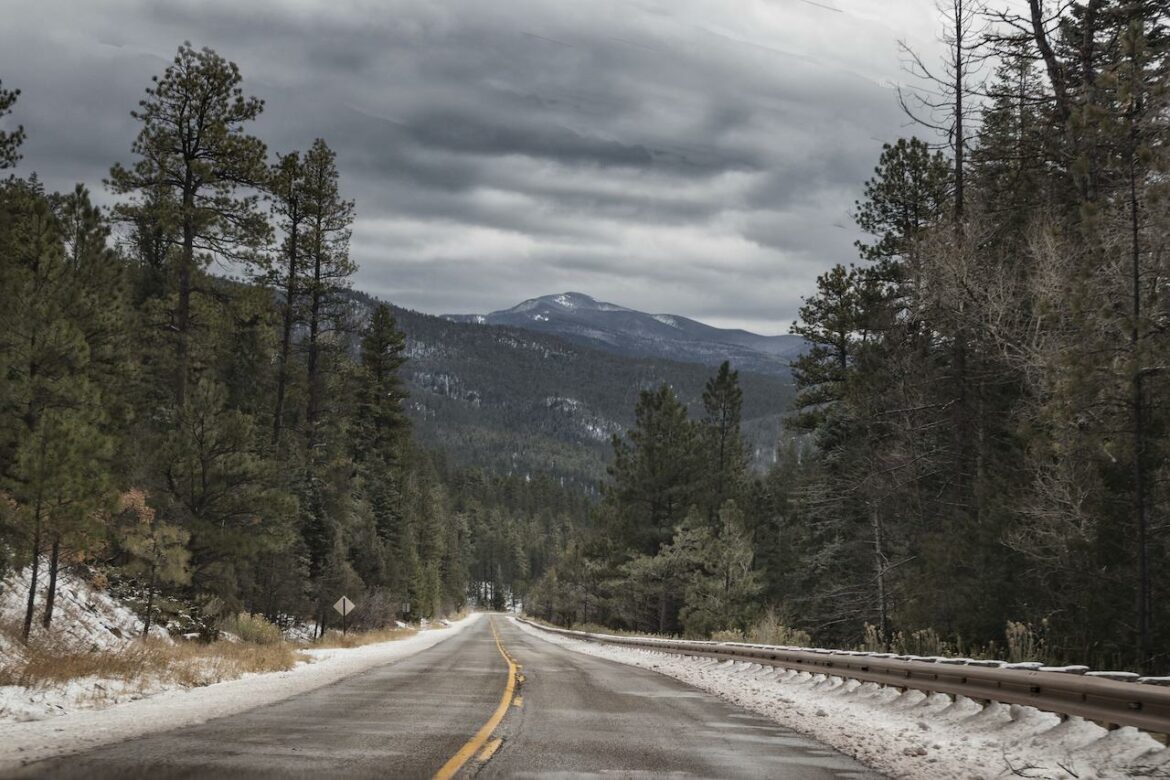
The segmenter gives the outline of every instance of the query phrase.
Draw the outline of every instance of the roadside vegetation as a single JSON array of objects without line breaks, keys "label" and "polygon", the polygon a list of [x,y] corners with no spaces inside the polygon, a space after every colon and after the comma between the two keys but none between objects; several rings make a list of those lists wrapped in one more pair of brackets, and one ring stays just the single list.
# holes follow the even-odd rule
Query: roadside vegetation
[{"label": "roadside vegetation", "polygon": [[592,623],[668,635],[749,637],[766,608],[818,646],[1036,659],[1160,675],[1170,668],[1170,403],[1170,332],[1164,280],[1170,275],[1170,213],[1167,209],[1170,20],[1164,3],[1097,0],[992,12],[980,2],[943,3],[945,64],[907,59],[921,82],[902,91],[905,108],[925,123],[918,136],[889,139],[852,213],[862,239],[808,290],[793,328],[810,346],[792,365],[796,392],[774,466],[764,476],[744,468],[738,375],[725,369],[712,379],[697,415],[668,384],[640,393],[632,427],[614,439],[609,477],[593,527],[575,537],[523,601],[529,611],[561,624]]},{"label": "roadside vegetation", "polygon": [[137,639],[118,647],[80,649],[41,635],[25,643],[15,641],[19,636],[19,628],[10,626],[3,631],[6,651],[0,659],[0,686],[18,686],[28,688],[62,687],[77,681],[87,681],[95,697],[100,696],[102,680],[117,681],[139,689],[143,694],[168,686],[198,687],[237,678],[245,674],[289,670],[304,658],[297,645],[283,640],[275,643],[235,642],[222,640],[208,643],[196,641],[174,642],[159,638]]}]

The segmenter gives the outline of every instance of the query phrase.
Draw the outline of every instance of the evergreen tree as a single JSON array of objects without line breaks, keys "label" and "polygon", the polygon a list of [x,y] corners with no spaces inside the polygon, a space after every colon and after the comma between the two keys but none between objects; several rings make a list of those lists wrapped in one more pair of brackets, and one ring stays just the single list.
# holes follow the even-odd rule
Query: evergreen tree
[{"label": "evergreen tree", "polygon": [[304,205],[306,216],[306,236],[305,243],[307,274],[305,294],[307,301],[308,343],[307,374],[308,394],[305,421],[310,449],[319,441],[317,428],[321,421],[324,386],[323,375],[324,341],[326,334],[344,327],[341,293],[348,285],[348,280],[356,268],[348,256],[350,230],[354,213],[354,202],[341,199],[335,154],[322,139],[316,139],[304,159]]},{"label": "evergreen tree", "polygon": [[[141,220],[146,209],[166,209],[149,216],[149,221],[161,224],[162,234],[179,241],[174,257],[177,294],[171,326],[175,334],[174,398],[178,406],[184,406],[191,372],[192,296],[198,273],[213,259],[248,264],[258,262],[257,250],[265,243],[269,230],[265,217],[257,208],[256,194],[240,194],[240,188],[261,187],[266,179],[265,143],[243,131],[245,123],[254,121],[263,109],[263,101],[243,94],[239,69],[208,48],[198,51],[185,43],[161,77],[156,77],[133,116],[142,126],[131,150],[140,158],[128,168],[118,164],[111,169],[109,184],[117,194],[136,196],[118,209],[127,218]],[[160,189],[170,193],[160,198]]]},{"label": "evergreen tree", "polygon": [[409,424],[403,408],[406,392],[398,372],[405,361],[405,336],[398,328],[388,306],[380,305],[375,308],[361,341],[360,360],[362,370],[359,380],[355,458],[378,458],[388,465],[394,461]]},{"label": "evergreen tree", "polygon": [[739,373],[731,370],[729,362],[723,361],[717,374],[708,381],[702,396],[705,415],[701,423],[706,465],[711,480],[707,500],[709,519],[714,520],[725,502],[738,496],[743,488],[748,464],[740,430],[743,395],[738,383]]},{"label": "evergreen tree", "polygon": [[685,409],[668,385],[642,392],[635,410],[635,424],[623,438],[613,438],[614,459],[609,471],[614,481],[607,491],[607,499],[615,503],[618,540],[632,552],[654,556],[662,544],[670,540],[676,527],[699,498],[697,491],[699,469],[697,432]]},{"label": "evergreen tree", "polygon": [[268,460],[258,443],[255,422],[250,416],[226,406],[227,395],[223,386],[204,377],[192,389],[187,404],[178,411],[158,458],[161,471],[160,511],[190,533],[192,582],[200,594],[216,597],[234,612],[241,606],[240,580],[259,555],[271,549],[291,549],[290,521],[295,505],[281,488],[275,464]]},{"label": "evergreen tree", "polygon": [[0,472],[6,490],[16,502],[26,530],[25,540],[32,570],[23,634],[26,639],[32,626],[41,553],[50,551],[50,579],[44,623],[51,621],[62,542],[80,545],[91,537],[102,507],[110,498],[112,439],[104,424],[108,405],[103,397],[100,364],[113,344],[100,308],[91,296],[106,296],[113,311],[117,311],[117,284],[101,273],[102,252],[65,242],[64,227],[51,202],[35,188],[14,181],[3,193],[11,222],[4,276],[6,295],[0,315],[0,350],[5,356],[4,383],[0,391],[3,420]]},{"label": "evergreen tree", "polygon": [[270,171],[269,191],[272,199],[272,208],[283,236],[279,254],[280,262],[276,265],[277,285],[283,296],[281,316],[281,331],[275,406],[273,413],[273,443],[278,445],[284,424],[286,400],[294,325],[300,320],[303,294],[306,285],[305,234],[308,217],[306,210],[304,168],[300,154],[296,151],[280,156]]},{"label": "evergreen tree", "polygon": [[120,528],[120,545],[130,557],[131,563],[124,569],[129,573],[144,577],[147,582],[147,598],[144,618],[143,637],[149,636],[154,610],[154,600],[159,585],[183,585],[190,581],[190,552],[187,547],[190,536],[188,532],[159,518],[157,511],[148,505],[148,496],[142,490],[132,490],[120,496],[118,509],[124,523]]}]

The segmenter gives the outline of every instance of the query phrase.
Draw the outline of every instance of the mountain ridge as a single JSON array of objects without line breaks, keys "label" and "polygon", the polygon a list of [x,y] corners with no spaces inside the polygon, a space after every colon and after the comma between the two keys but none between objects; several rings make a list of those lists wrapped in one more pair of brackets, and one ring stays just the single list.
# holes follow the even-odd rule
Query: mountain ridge
[{"label": "mountain ridge", "polygon": [[[639,392],[668,383],[694,416],[702,414],[702,391],[713,370],[708,366],[653,357],[624,356],[552,334],[506,326],[479,326],[414,311],[389,303],[398,326],[405,333],[407,362],[400,372],[410,396],[406,405],[420,442],[461,466],[522,474],[545,473],[595,491],[611,454],[610,436],[623,433],[632,423]],[[772,462],[783,416],[792,397],[791,379],[748,371],[742,372],[744,440],[751,460],[760,469]],[[366,321],[380,299],[358,291],[349,292],[357,321]]]},{"label": "mountain ridge", "polygon": [[780,377],[789,377],[789,363],[805,349],[805,342],[797,335],[766,336],[741,329],[722,329],[682,315],[666,313],[653,314],[596,299],[584,293],[568,291],[528,299],[512,307],[485,314],[445,314],[440,317],[450,322],[511,327],[554,335],[576,343],[629,357],[655,358],[713,366],[727,360],[740,369]]}]

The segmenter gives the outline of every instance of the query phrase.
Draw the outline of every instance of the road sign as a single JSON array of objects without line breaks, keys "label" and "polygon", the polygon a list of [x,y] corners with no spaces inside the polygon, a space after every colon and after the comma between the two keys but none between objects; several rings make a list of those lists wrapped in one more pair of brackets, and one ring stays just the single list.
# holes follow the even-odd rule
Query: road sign
[{"label": "road sign", "polygon": [[356,605],[350,600],[346,596],[342,596],[334,605],[334,609],[342,615],[343,621],[343,635],[347,635],[347,615],[352,612]]}]

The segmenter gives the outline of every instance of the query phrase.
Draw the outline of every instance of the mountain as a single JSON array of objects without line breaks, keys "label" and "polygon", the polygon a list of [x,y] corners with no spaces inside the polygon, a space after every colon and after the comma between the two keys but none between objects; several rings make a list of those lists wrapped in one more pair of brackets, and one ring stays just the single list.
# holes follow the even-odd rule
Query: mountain
[{"label": "mountain", "polygon": [[[406,333],[408,361],[401,370],[410,394],[408,405],[417,437],[425,445],[442,451],[456,464],[523,474],[549,473],[594,489],[603,475],[612,450],[608,439],[631,425],[639,391],[668,383],[696,418],[702,414],[701,391],[713,372],[708,366],[606,352],[554,335],[511,327],[461,323],[392,306],[399,327]],[[780,427],[780,419],[792,397],[791,382],[778,376],[742,371],[744,437],[754,461],[761,465],[772,460]],[[357,319],[363,319],[378,301],[355,291],[353,298]]]},{"label": "mountain", "polygon": [[506,326],[555,335],[573,342],[627,357],[647,357],[717,366],[726,359],[737,369],[782,377],[789,376],[789,364],[806,346],[798,335],[765,336],[738,329],[720,329],[680,315],[645,313],[610,303],[602,302],[582,293],[567,292],[527,300],[512,308],[483,315],[443,315],[448,321],[483,325]]}]

